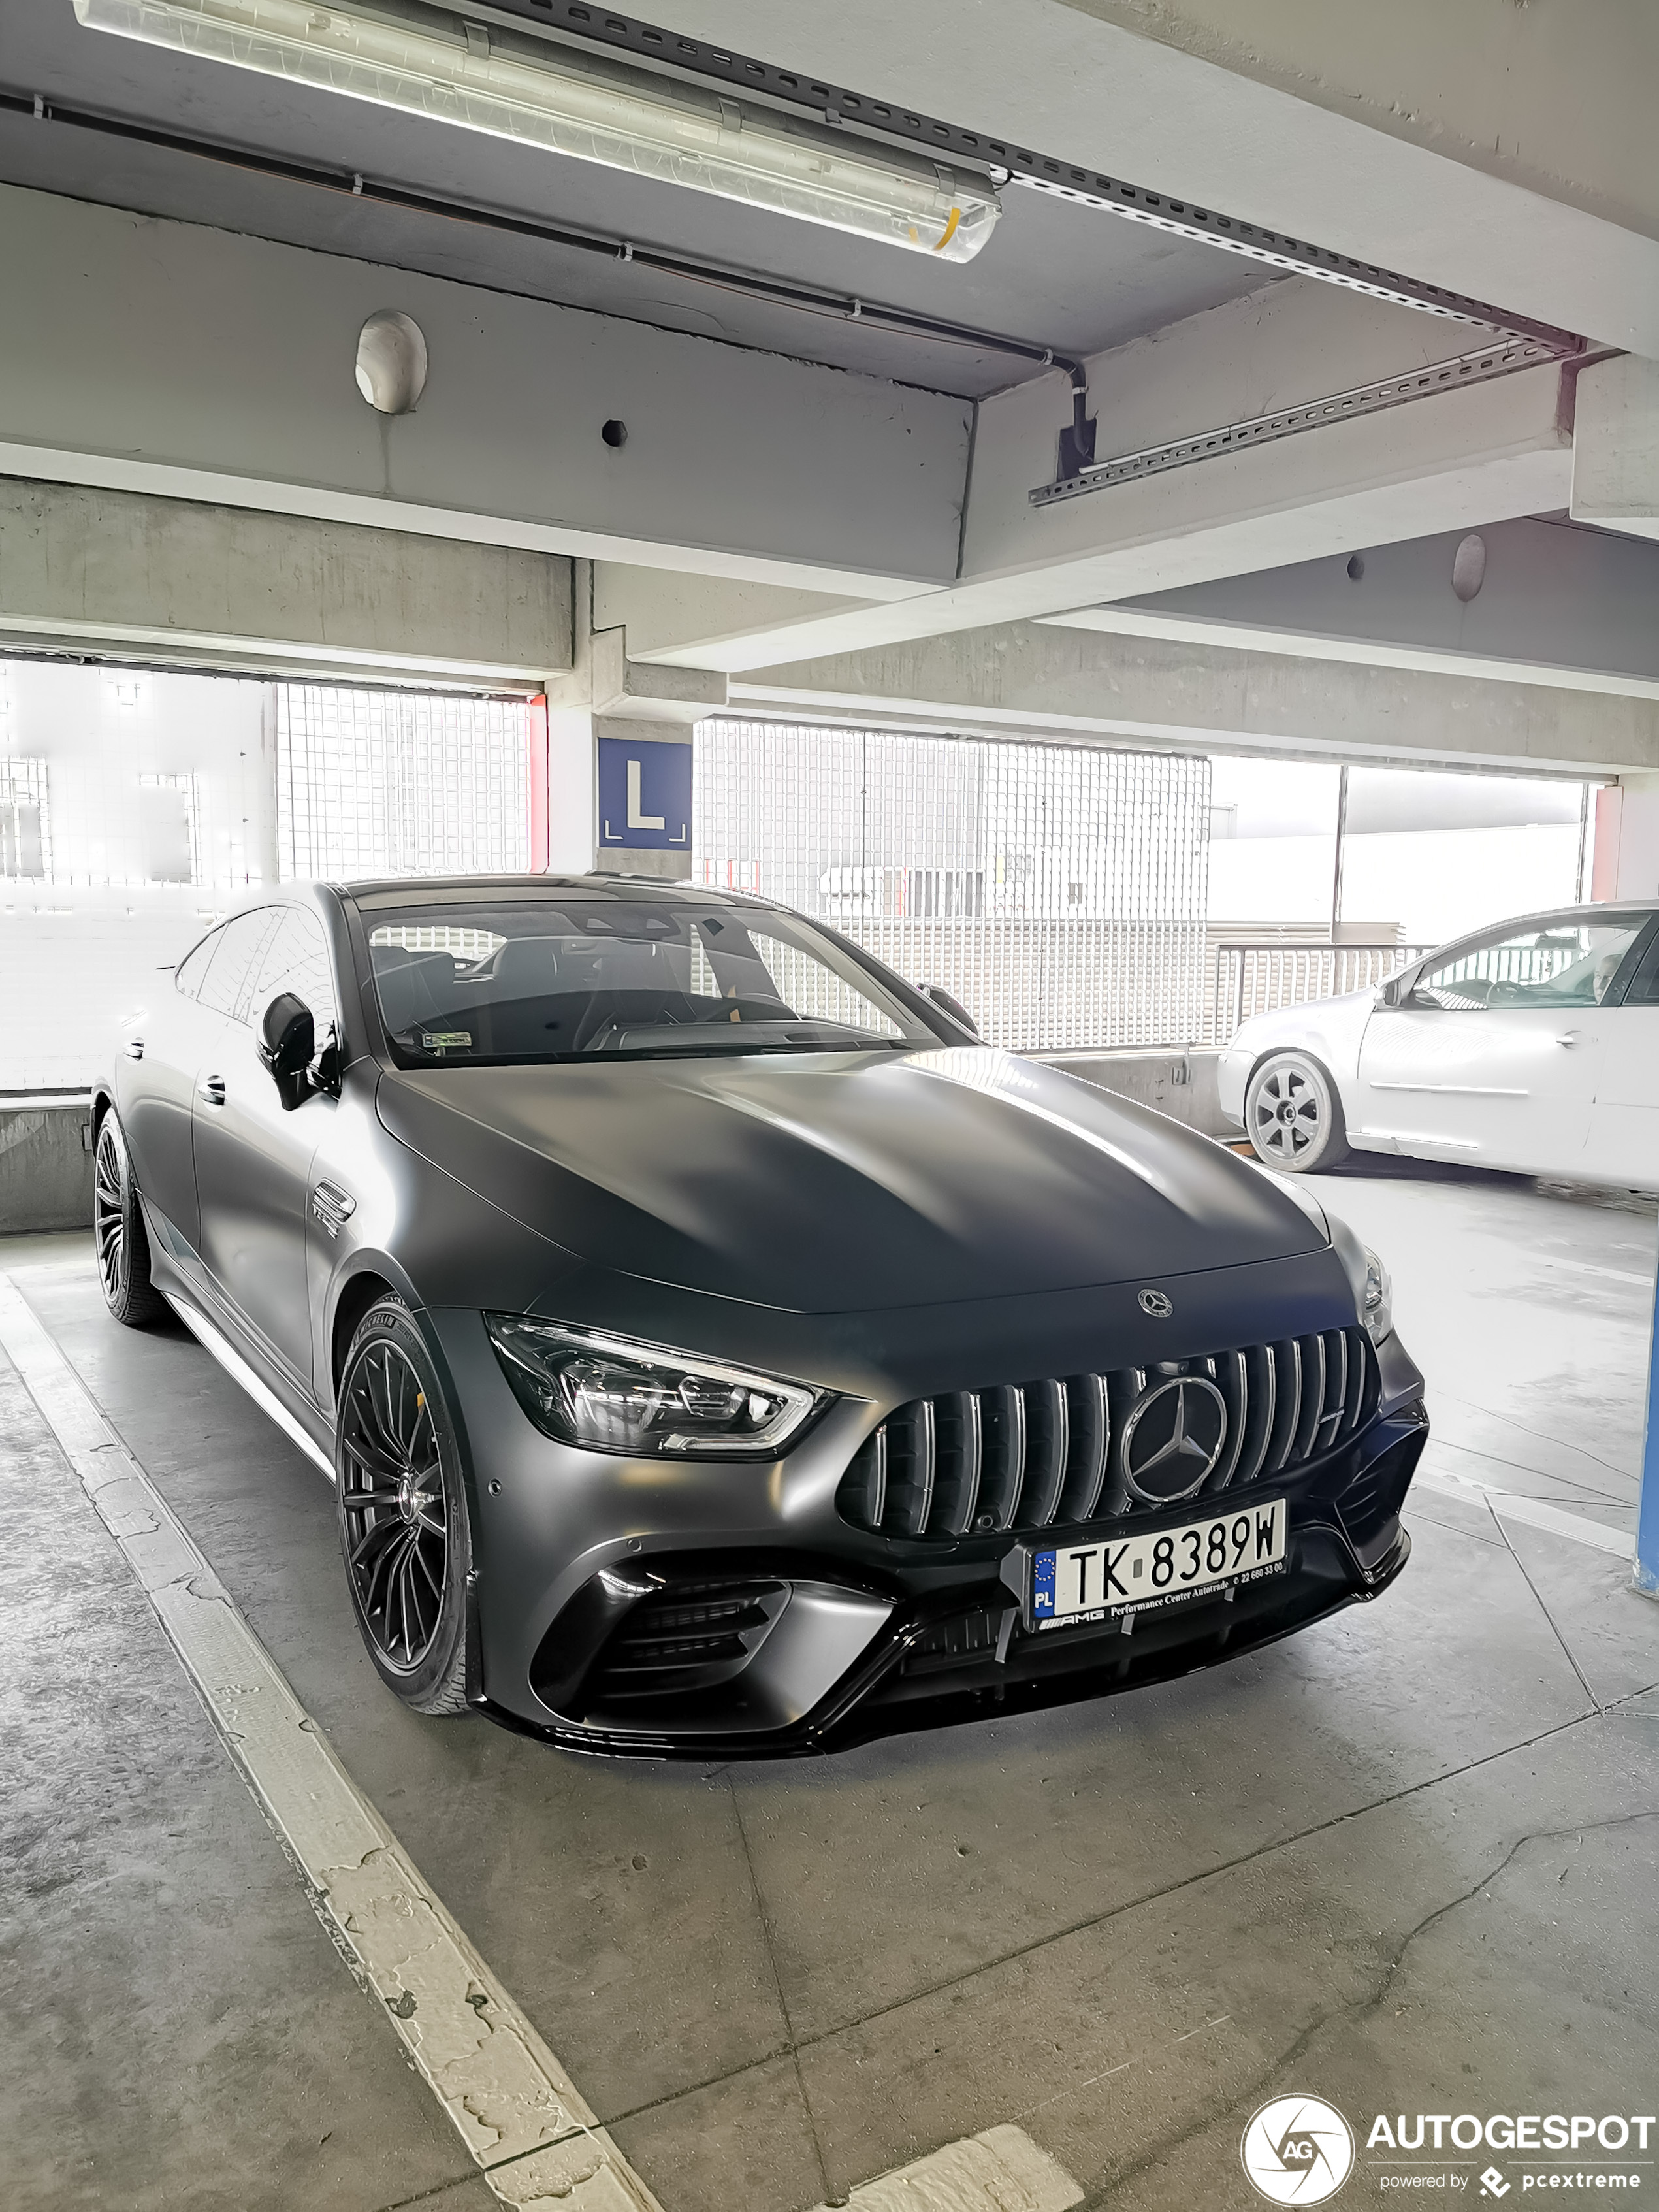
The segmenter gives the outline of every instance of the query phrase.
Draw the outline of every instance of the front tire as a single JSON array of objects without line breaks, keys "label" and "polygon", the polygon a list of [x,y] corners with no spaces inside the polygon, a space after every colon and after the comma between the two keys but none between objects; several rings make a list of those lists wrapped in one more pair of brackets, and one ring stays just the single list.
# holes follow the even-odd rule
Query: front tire
[{"label": "front tire", "polygon": [[118,1322],[132,1328],[147,1328],[162,1317],[168,1309],[151,1279],[149,1247],[131,1159],[115,1111],[111,1106],[100,1123],[94,1151],[94,1232],[100,1285],[108,1310]]},{"label": "front tire", "polygon": [[1262,1164],[1279,1171],[1297,1174],[1323,1171],[1343,1163],[1350,1155],[1341,1103],[1334,1082],[1320,1063],[1304,1053],[1280,1053],[1264,1060],[1249,1079],[1245,1100],[1245,1133]]},{"label": "front tire", "polygon": [[403,1300],[388,1294],[362,1318],[347,1352],[339,1393],[336,1449],[337,1518],[353,1607],[368,1653],[383,1681],[407,1706],[431,1716],[467,1712],[467,1600],[471,1564],[470,1523],[455,1431],[432,1358]]}]

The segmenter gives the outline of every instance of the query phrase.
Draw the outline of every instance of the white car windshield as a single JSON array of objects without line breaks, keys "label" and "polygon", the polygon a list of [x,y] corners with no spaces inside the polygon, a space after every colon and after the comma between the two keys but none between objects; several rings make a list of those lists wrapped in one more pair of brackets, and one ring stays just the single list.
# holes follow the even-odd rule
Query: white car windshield
[{"label": "white car windshield", "polygon": [[373,980],[394,1056],[401,1066],[550,1062],[597,1057],[890,1049],[935,1045],[939,1038],[835,938],[784,912],[650,898],[595,900],[574,895],[450,903],[375,903],[367,916]]},{"label": "white car windshield", "polygon": [[1451,1011],[1477,1011],[1498,1008],[1587,1008],[1601,1004],[1627,951],[1646,923],[1647,916],[1612,915],[1592,922],[1558,921],[1510,927],[1474,945],[1466,945],[1454,958],[1422,972],[1412,996],[1415,1003]]}]

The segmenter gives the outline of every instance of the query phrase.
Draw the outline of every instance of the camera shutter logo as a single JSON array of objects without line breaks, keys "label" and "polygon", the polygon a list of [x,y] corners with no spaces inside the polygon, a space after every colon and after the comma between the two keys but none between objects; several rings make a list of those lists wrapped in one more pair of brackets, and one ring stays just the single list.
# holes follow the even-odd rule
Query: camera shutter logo
[{"label": "camera shutter logo", "polygon": [[1330,2104],[1310,2096],[1283,2096],[1261,2106],[1247,2124],[1241,2142],[1241,2160],[1246,2177],[1260,2196],[1275,2205],[1317,2205],[1334,2197],[1350,2177],[1356,2156],[1353,2133],[1343,2116]]}]

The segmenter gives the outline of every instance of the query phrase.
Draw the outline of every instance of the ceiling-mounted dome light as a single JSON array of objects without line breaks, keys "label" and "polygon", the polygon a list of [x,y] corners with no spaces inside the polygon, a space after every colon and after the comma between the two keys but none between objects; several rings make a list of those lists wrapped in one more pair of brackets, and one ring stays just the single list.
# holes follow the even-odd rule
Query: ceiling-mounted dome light
[{"label": "ceiling-mounted dome light", "polygon": [[1001,207],[988,178],[634,69],[469,21],[406,7],[367,13],[317,0],[74,0],[82,24],[609,166],[958,263],[973,259],[994,227]]}]

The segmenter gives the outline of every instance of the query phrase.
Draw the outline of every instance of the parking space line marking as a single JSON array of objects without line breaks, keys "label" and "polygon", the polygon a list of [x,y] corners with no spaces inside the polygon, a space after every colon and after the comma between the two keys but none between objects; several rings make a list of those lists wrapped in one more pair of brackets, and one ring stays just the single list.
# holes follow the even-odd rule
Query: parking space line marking
[{"label": "parking space line marking", "polygon": [[1058,2163],[1018,2126],[1000,2125],[944,2147],[912,2163],[854,2188],[844,2202],[850,2212],[1068,2212],[1082,2202],[1085,2192]]},{"label": "parking space line marking", "polygon": [[0,1341],[93,1505],[149,1597],[230,1755],[301,1875],[313,1908],[360,1984],[375,1998],[500,2202],[520,2208],[557,2203],[569,2212],[662,2212],[659,2205],[576,2091],[565,2070],[415,1868],[386,1822],[356,1786],[179,1521],[115,1431],[9,1275],[0,1273]]},{"label": "parking space line marking", "polygon": [[1634,1536],[1534,1498],[1442,1469],[1419,1468],[1413,1485],[1486,1504],[1497,1514],[1631,1561],[1634,1553]]}]

